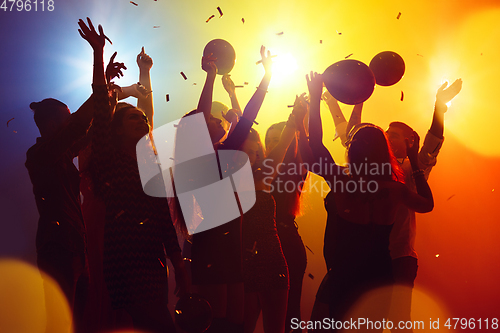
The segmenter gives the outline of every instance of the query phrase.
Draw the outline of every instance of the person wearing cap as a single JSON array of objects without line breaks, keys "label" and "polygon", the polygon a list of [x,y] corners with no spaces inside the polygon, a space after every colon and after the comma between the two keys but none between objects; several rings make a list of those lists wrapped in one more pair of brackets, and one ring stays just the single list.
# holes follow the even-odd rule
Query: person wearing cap
[{"label": "person wearing cap", "polygon": [[[71,114],[67,106],[56,99],[49,98],[41,101],[31,103],[30,107],[34,113],[34,119],[41,135],[27,152],[26,166],[32,183],[37,207],[40,215],[36,237],[37,263],[39,268],[57,282],[66,297],[70,307],[74,310],[74,319],[78,326],[84,305],[85,295],[88,282],[88,269],[86,265],[86,231],[80,205],[79,172],[73,163],[73,159],[84,146],[84,140],[93,115],[93,108],[90,97],[77,112]],[[48,331],[51,324],[49,314],[47,325]],[[45,289],[48,282],[44,280]],[[46,299],[47,306],[51,300]],[[50,305],[46,311],[51,311]]]}]

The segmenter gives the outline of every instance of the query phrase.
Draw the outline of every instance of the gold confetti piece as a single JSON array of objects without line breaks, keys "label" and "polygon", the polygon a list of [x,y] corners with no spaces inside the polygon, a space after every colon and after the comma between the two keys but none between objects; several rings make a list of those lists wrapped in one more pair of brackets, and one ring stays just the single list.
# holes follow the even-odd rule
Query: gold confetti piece
[{"label": "gold confetti piece", "polygon": [[405,92],[401,91],[401,96],[400,100],[403,101],[404,99],[404,93]]},{"label": "gold confetti piece", "polygon": [[9,120],[8,120],[6,125],[7,125],[8,128],[10,122],[15,119],[14,117],[12,118]]},{"label": "gold confetti piece", "polygon": [[193,83],[192,85],[197,85],[197,83]]},{"label": "gold confetti piece", "polygon": [[219,11],[220,17],[219,18],[223,16],[223,15],[222,11],[220,7],[217,7],[218,13]]},{"label": "gold confetti piece", "polygon": [[305,246],[314,256],[314,252],[306,245]]},{"label": "gold confetti piece", "polygon": [[416,55],[422,57],[424,56],[420,54],[419,54]]},{"label": "gold confetti piece", "polygon": [[342,33],[337,30],[336,31],[338,35],[342,35]]},{"label": "gold confetti piece", "polygon": [[153,26],[153,28],[160,28],[160,26]]},{"label": "gold confetti piece", "polygon": [[447,200],[448,201],[456,195],[454,194],[450,196]]},{"label": "gold confetti piece", "polygon": [[215,15],[211,15],[206,21],[207,24],[211,19],[215,17]]},{"label": "gold confetti piece", "polygon": [[283,35],[284,34],[283,30],[282,32],[276,33],[276,35]]},{"label": "gold confetti piece", "polygon": [[400,11],[397,17],[398,21],[401,16],[401,13]]},{"label": "gold confetti piece", "polygon": [[496,191],[494,190],[496,189],[492,189],[492,192]]},{"label": "gold confetti piece", "polygon": [[13,130],[14,131],[12,132],[17,134],[17,131]]},{"label": "gold confetti piece", "polygon": [[130,1],[130,3],[136,6],[138,6],[138,4],[132,1]]},{"label": "gold confetti piece", "polygon": [[175,312],[180,315],[181,313],[182,315],[182,311],[181,310],[177,310],[176,308]]},{"label": "gold confetti piece", "polygon": [[248,82],[244,82],[244,85],[248,85],[249,83]]},{"label": "gold confetti piece", "polygon": [[344,58],[347,59],[353,55],[353,53],[352,53],[348,55]]},{"label": "gold confetti piece", "polygon": [[187,80],[187,76],[182,72],[180,72],[180,73],[185,80]]},{"label": "gold confetti piece", "polygon": [[243,18],[241,19],[243,24],[245,23],[245,19]]},{"label": "gold confetti piece", "polygon": [[309,273],[308,276],[309,278],[314,279],[315,278],[313,274]]},{"label": "gold confetti piece", "polygon": [[46,199],[42,197],[43,198],[41,198],[43,202],[44,200]]},{"label": "gold confetti piece", "polygon": [[320,40],[320,44],[322,44],[322,42],[324,41]]},{"label": "gold confetti piece", "polygon": [[190,258],[183,258],[183,260],[188,262],[192,262],[192,259]]},{"label": "gold confetti piece", "polygon": [[169,102],[169,94],[166,94],[166,102]]},{"label": "gold confetti piece", "polygon": [[229,234],[229,230],[228,232],[225,232],[224,235],[228,235]]},{"label": "gold confetti piece", "polygon": [[149,220],[147,217],[146,219],[140,222],[139,224],[143,225],[143,224]]},{"label": "gold confetti piece", "polygon": [[441,254],[436,254],[435,256],[437,259],[440,255]]}]

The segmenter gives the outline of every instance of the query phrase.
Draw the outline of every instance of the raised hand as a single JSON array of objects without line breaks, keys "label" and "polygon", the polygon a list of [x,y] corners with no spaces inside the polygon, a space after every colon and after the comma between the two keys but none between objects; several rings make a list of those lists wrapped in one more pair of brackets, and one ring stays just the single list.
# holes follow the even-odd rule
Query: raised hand
[{"label": "raised hand", "polygon": [[445,104],[449,102],[461,91],[462,85],[462,81],[461,79],[457,79],[449,86],[448,87],[448,82],[446,82],[437,90],[436,99],[436,103]]},{"label": "raised hand", "polygon": [[222,83],[225,90],[226,90],[230,97],[234,95],[235,93],[235,85],[231,78],[229,74],[224,74],[222,77]]},{"label": "raised hand", "polygon": [[144,47],[142,47],[141,51],[137,56],[137,63],[140,70],[149,70],[151,69],[153,65],[153,61],[151,57],[145,53]]},{"label": "raised hand", "polygon": [[265,72],[270,74],[272,71],[272,63],[273,63],[271,54],[269,50],[268,49],[266,54],[266,48],[263,46],[262,45],[260,50],[261,58],[261,62],[265,70]]},{"label": "raised hand", "polygon": [[106,38],[109,42],[109,39],[104,34],[102,26],[98,24],[99,35],[96,31],[90,19],[87,17],[88,27],[82,19],[79,20],[78,25],[81,27],[78,30],[82,38],[88,41],[94,51],[102,51],[104,47]]},{"label": "raised hand", "polygon": [[126,66],[122,63],[114,62],[114,59],[118,52],[114,52],[114,53],[111,57],[109,62],[106,68],[106,76],[107,82],[111,82],[112,79],[116,77],[118,78],[123,77],[123,74],[122,69],[127,70]]},{"label": "raised hand", "polygon": [[215,63],[215,61],[218,59],[215,57],[213,57],[213,54],[210,54],[210,55],[202,57],[202,68],[207,74],[211,74],[216,75],[217,71],[217,67]]},{"label": "raised hand", "polygon": [[412,169],[415,170],[419,168],[418,165],[418,160],[419,144],[420,138],[417,132],[413,130],[413,137],[414,137],[413,141],[413,145],[410,146],[410,141],[407,137],[405,140],[406,147],[407,151],[407,155],[412,166]]},{"label": "raised hand", "polygon": [[311,100],[314,96],[316,98],[320,98],[322,93],[323,85],[322,75],[311,71],[309,75],[306,75],[306,78],[307,84],[309,91],[309,95],[311,96]]},{"label": "raised hand", "polygon": [[297,124],[303,123],[303,122],[308,110],[308,104],[305,97],[306,93],[302,93],[300,96],[296,96],[292,113],[295,117]]}]

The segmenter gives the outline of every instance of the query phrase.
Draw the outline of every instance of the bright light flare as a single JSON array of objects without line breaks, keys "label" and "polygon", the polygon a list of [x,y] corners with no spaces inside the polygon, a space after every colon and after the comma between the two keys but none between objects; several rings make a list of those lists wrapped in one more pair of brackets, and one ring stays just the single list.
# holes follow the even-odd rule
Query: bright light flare
[{"label": "bright light flare", "polygon": [[274,58],[273,63],[273,78],[271,82],[278,82],[280,83],[292,76],[292,75],[298,68],[297,62],[295,58],[289,53],[279,54]]}]

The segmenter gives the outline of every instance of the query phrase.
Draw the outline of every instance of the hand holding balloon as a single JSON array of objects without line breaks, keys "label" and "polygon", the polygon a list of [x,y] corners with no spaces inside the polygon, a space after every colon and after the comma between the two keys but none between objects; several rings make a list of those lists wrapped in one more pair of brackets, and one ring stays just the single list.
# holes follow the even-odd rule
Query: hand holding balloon
[{"label": "hand holding balloon", "polygon": [[215,61],[218,59],[214,57],[213,54],[209,54],[208,56],[203,56],[202,59],[202,69],[208,74],[212,74],[215,76],[217,73],[217,67],[215,63]]}]

